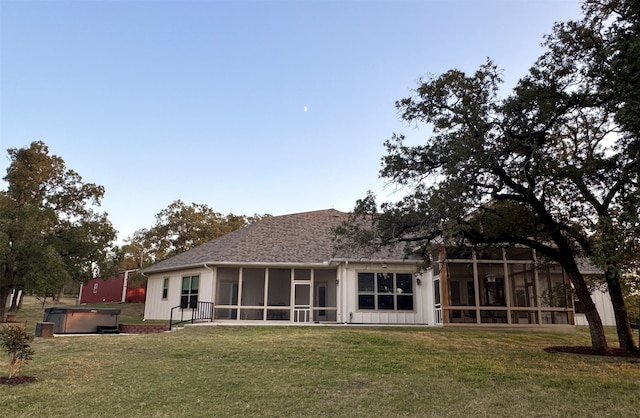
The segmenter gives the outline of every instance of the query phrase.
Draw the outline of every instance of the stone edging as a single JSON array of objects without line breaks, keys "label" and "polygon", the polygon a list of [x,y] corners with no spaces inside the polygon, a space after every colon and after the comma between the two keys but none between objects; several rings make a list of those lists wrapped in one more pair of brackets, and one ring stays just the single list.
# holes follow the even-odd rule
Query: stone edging
[{"label": "stone edging", "polygon": [[168,331],[168,326],[161,324],[119,324],[119,332],[129,334],[143,334],[160,333]]}]

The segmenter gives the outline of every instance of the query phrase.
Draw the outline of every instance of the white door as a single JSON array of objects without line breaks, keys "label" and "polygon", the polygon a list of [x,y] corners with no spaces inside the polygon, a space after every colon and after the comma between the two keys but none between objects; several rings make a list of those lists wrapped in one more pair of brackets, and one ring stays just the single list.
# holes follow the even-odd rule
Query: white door
[{"label": "white door", "polygon": [[311,288],[310,283],[294,283],[294,322],[307,323],[311,321]]}]

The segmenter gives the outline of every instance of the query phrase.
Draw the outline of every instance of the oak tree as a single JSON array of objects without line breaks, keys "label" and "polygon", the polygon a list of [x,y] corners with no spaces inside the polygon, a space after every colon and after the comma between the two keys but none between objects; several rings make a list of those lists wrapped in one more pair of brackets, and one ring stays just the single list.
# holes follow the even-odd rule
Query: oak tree
[{"label": "oak tree", "polygon": [[[4,178],[8,185],[7,190],[0,192],[0,300],[5,302],[12,289],[44,295],[57,293],[67,280],[88,281],[96,271],[109,274],[114,268],[111,243],[115,238],[115,231],[105,215],[97,210],[104,193],[104,188],[95,184],[84,182],[79,174],[65,166],[64,160],[58,156],[49,154],[49,148],[40,141],[31,143],[29,147],[8,149],[11,162]],[[4,316],[5,304],[0,302],[0,315]]]},{"label": "oak tree", "polygon": [[[358,202],[352,220],[338,231],[342,237],[364,244],[384,245],[405,242],[410,252],[420,251],[427,259],[430,245],[435,239],[475,246],[517,244],[529,247],[561,265],[571,281],[589,322],[593,349],[605,351],[608,347],[601,319],[590,296],[590,287],[577,265],[581,257],[587,258],[602,270],[613,302],[620,345],[623,350],[636,351],[622,294],[623,272],[633,268],[640,257],[640,184],[640,142],[638,136],[638,64],[640,60],[637,1],[585,1],[583,20],[557,24],[545,41],[546,50],[507,98],[500,97],[501,73],[490,59],[473,74],[455,70],[421,80],[413,95],[395,103],[403,120],[431,128],[433,132],[421,145],[407,145],[405,136],[396,134],[388,141],[380,175],[408,192],[399,202],[377,205],[373,194]],[[371,230],[358,220],[363,217],[374,225]],[[632,46],[630,51],[620,49]]]},{"label": "oak tree", "polygon": [[174,255],[184,252],[242,227],[267,215],[257,215],[250,216],[218,213],[205,204],[193,203],[189,206],[180,200],[176,200],[156,215],[156,224],[149,228],[139,229],[126,239],[126,243],[122,248],[122,257],[121,268],[140,268],[163,260]]}]

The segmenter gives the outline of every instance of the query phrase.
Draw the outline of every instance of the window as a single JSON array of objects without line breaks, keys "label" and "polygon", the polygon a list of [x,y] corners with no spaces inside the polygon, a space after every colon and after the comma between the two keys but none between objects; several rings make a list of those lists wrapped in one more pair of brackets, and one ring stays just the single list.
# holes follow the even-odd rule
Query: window
[{"label": "window", "polygon": [[363,310],[404,311],[413,311],[414,307],[413,298],[413,275],[409,273],[402,273],[362,272],[358,274],[358,309]]},{"label": "window", "polygon": [[440,279],[435,279],[433,283],[434,289],[434,304],[438,307],[440,307],[441,303],[440,284]]},{"label": "window", "polygon": [[165,300],[168,298],[169,280],[169,278],[164,278],[163,280],[162,299]]},{"label": "window", "polygon": [[186,276],[182,278],[181,304],[180,305],[182,309],[196,308],[198,298],[199,276]]},{"label": "window", "polygon": [[98,288],[99,284],[98,283],[94,283],[93,289],[93,293],[95,294],[98,293]]}]

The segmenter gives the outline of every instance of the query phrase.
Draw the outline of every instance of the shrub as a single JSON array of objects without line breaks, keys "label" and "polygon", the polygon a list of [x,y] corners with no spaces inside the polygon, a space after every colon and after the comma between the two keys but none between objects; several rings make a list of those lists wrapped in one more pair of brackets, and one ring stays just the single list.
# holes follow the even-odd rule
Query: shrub
[{"label": "shrub", "polygon": [[23,363],[26,364],[33,358],[34,350],[30,347],[34,337],[32,334],[27,333],[23,326],[11,325],[5,325],[0,331],[0,345],[7,353],[9,357],[9,378],[11,378],[15,375],[18,374]]}]

